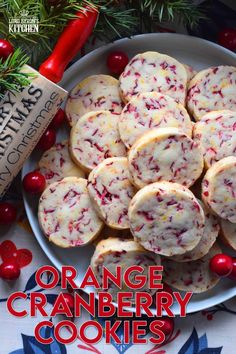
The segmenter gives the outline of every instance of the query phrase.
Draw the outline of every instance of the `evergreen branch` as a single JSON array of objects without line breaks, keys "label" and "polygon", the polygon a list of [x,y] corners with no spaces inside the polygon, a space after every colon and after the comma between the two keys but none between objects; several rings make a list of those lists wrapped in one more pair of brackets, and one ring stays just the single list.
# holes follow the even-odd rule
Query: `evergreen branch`
[{"label": "evergreen branch", "polygon": [[97,1],[98,8],[100,14],[98,23],[95,29],[95,33],[100,37],[104,37],[109,40],[113,40],[113,39],[118,37],[120,38],[124,36],[128,36],[132,34],[134,30],[137,25],[138,19],[135,13],[135,9],[129,9],[123,8],[119,6],[119,8],[113,4],[108,3],[105,0],[103,5],[101,1]]},{"label": "evergreen branch", "polygon": [[3,98],[6,91],[15,92],[19,92],[21,88],[30,85],[30,78],[34,74],[29,74],[21,71],[24,65],[28,62],[29,58],[25,53],[24,55],[20,49],[16,49],[14,53],[8,57],[6,61],[0,60],[0,98]]},{"label": "evergreen branch", "polygon": [[[148,17],[154,21],[163,22],[173,21],[177,16],[180,21],[185,25],[189,25],[191,27],[195,26],[201,19],[205,19],[206,17],[196,5],[190,0],[162,0],[164,1],[156,0],[140,0],[136,3],[139,3],[140,9],[144,17]],[[135,0],[130,1],[135,3]]]}]

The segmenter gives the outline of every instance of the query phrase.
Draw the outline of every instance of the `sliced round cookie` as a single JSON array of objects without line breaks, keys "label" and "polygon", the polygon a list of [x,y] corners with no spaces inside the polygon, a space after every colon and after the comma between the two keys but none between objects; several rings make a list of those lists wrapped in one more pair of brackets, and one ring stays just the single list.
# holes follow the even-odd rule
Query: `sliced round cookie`
[{"label": "sliced round cookie", "polygon": [[169,259],[163,259],[162,262],[164,268],[163,275],[163,281],[169,285],[179,290],[183,291],[187,291],[195,293],[199,293],[204,292],[212,288],[219,282],[220,278],[212,272],[209,267],[209,263],[212,257],[217,254],[222,253],[220,247],[215,243],[210,250],[209,253],[202,258],[194,261],[182,263],[175,262]]},{"label": "sliced round cookie", "polygon": [[129,168],[132,178],[133,183],[137,188],[141,188],[150,183],[162,181],[175,182],[183,185],[189,187],[198,179],[202,172],[203,168],[203,158],[202,151],[198,143],[193,141],[193,140],[176,128],[158,128],[146,133],[140,138],[139,138],[131,148],[128,155]]},{"label": "sliced round cookie", "polygon": [[38,166],[41,174],[45,177],[47,185],[59,181],[65,177],[73,176],[85,178],[85,174],[83,170],[78,167],[72,160],[69,153],[68,141],[66,140],[56,144],[51,148],[49,150],[45,151],[38,163]]},{"label": "sliced round cookie", "polygon": [[232,223],[226,220],[221,219],[220,221],[221,231],[220,236],[222,240],[226,245],[230,247],[234,250],[236,251],[236,224],[234,223]]},{"label": "sliced round cookie", "polygon": [[196,120],[200,120],[205,114],[211,111],[222,110],[226,109],[236,111],[236,99],[235,95],[236,87],[236,67],[228,66],[220,66],[216,67],[212,67],[202,71],[198,72],[190,82],[188,88],[187,101],[187,105],[189,110],[193,115]]},{"label": "sliced round cookie", "polygon": [[103,223],[97,215],[93,207],[93,204],[89,196],[87,188],[87,180],[75,177],[67,177],[62,180],[54,183],[47,187],[41,196],[39,201],[38,218],[40,226],[46,237],[57,246],[65,248],[85,245],[92,241],[99,233],[103,227]]},{"label": "sliced round cookie", "polygon": [[137,139],[141,137],[145,133],[153,129],[165,127],[175,127],[181,129],[186,134],[191,137],[192,135],[192,128],[193,124],[186,110],[182,104],[178,103],[170,97],[156,92],[149,92],[140,94],[130,100],[124,108],[119,118],[119,129],[121,138],[127,148],[131,147]]},{"label": "sliced round cookie", "polygon": [[205,219],[204,213],[199,203],[190,190],[180,184],[167,182],[157,182],[144,187],[138,191],[130,203],[128,217],[129,215],[130,228],[135,240],[141,244],[146,249],[165,256],[170,256],[182,254],[193,249],[200,241],[204,231]]},{"label": "sliced round cookie", "polygon": [[216,214],[222,218],[227,220],[233,223],[236,223],[236,157],[231,156],[222,159],[210,167],[204,177],[202,184],[202,198],[205,204]]},{"label": "sliced round cookie", "polygon": [[116,79],[111,76],[107,75],[94,75],[86,78],[75,86],[69,94],[66,105],[65,109],[66,115],[70,125],[72,126],[86,113],[92,111],[108,110],[113,113],[120,113],[122,109],[122,101],[120,97],[119,90],[119,83]]},{"label": "sliced round cookie", "polygon": [[117,229],[129,229],[128,211],[128,207],[131,200],[135,193],[135,189],[130,180],[130,176],[128,168],[128,160],[124,157],[116,157],[112,158],[109,158],[100,163],[97,167],[93,169],[88,178],[88,191],[100,216],[108,226]]},{"label": "sliced round cookie", "polygon": [[183,65],[175,59],[167,55],[149,51],[134,56],[125,68],[124,72],[120,75],[120,85],[121,95],[125,103],[129,101],[138,94],[146,92],[151,92],[155,91],[169,96],[184,105],[186,96],[187,73]]},{"label": "sliced round cookie", "polygon": [[111,113],[108,111],[99,111],[95,112],[90,112],[81,117],[71,130],[70,139],[70,150],[73,160],[86,171],[90,171],[105,159],[111,157],[118,157],[127,155],[125,146],[121,140],[118,128],[118,122],[119,116]]},{"label": "sliced round cookie", "polygon": [[208,113],[201,118],[194,126],[193,133],[193,137],[195,141],[199,142],[203,150],[204,159],[206,168],[208,168],[213,164],[223,158],[229,156],[236,156],[236,112],[226,110],[220,111],[215,111]]},{"label": "sliced round cookie", "polygon": [[187,252],[182,255],[177,255],[172,257],[173,260],[177,262],[184,262],[193,261],[201,258],[207,254],[215,242],[217,237],[219,233],[220,228],[217,217],[211,213],[209,211],[204,204],[199,199],[198,201],[202,208],[204,212],[205,216],[205,225],[202,238],[201,239],[197,246],[192,250]]},{"label": "sliced round cookie", "polygon": [[[124,272],[128,267],[133,266],[142,266],[144,270],[143,274],[148,277],[148,270],[150,266],[161,265],[161,260],[159,256],[145,250],[136,242],[132,240],[125,240],[117,238],[110,238],[101,241],[97,244],[95,252],[91,260],[91,266],[100,284],[102,284],[103,274],[103,267],[107,267],[111,273],[116,274],[116,269],[117,265],[121,266]],[[110,293],[116,298],[117,292],[124,291],[129,291],[135,292],[135,290],[131,290],[123,281],[121,290],[112,283],[107,291]],[[142,289],[138,289],[137,291],[146,292],[153,294],[157,291],[148,287],[149,280],[148,280],[146,284]],[[130,277],[130,281],[135,282],[135,277],[137,273],[134,271]]]}]

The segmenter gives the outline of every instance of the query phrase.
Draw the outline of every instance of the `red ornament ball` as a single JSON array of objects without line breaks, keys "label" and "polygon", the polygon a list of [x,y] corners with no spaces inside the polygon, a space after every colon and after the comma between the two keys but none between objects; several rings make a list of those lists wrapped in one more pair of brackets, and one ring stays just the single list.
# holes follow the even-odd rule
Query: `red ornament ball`
[{"label": "red ornament ball", "polygon": [[54,129],[48,128],[44,133],[40,139],[37,145],[37,148],[41,150],[45,151],[49,149],[55,144],[56,140],[56,133]]},{"label": "red ornament ball", "polygon": [[218,39],[218,43],[224,47],[230,50],[235,51],[236,49],[236,29],[232,28],[226,28],[219,32]]},{"label": "red ornament ball", "polygon": [[171,336],[174,330],[174,322],[173,318],[169,317],[162,317],[161,319],[157,319],[163,323],[163,326],[159,328],[161,329],[161,330],[165,335],[167,337]]},{"label": "red ornament ball", "polygon": [[229,276],[230,279],[235,280],[236,280],[236,258],[233,258],[232,260],[233,266],[232,270]]},{"label": "red ornament ball", "polygon": [[57,129],[58,128],[62,125],[65,120],[65,112],[60,108],[54,117],[52,121],[49,126],[49,128]]},{"label": "red ornament ball", "polygon": [[0,59],[3,59],[4,62],[9,56],[10,55],[14,52],[14,48],[9,41],[2,39],[0,39]]},{"label": "red ornament ball", "polygon": [[0,266],[0,278],[4,279],[5,280],[13,280],[17,279],[20,275],[20,268],[18,264],[15,259],[10,259],[10,260],[3,262]]},{"label": "red ornament ball", "polygon": [[210,270],[214,273],[220,277],[225,277],[229,275],[232,271],[233,267],[233,262],[231,257],[225,254],[216,254],[210,261]]},{"label": "red ornament ball", "polygon": [[14,223],[16,220],[17,215],[17,211],[15,207],[11,204],[6,202],[1,202],[0,205],[0,224],[4,225],[8,225]]},{"label": "red ornament ball", "polygon": [[31,194],[38,194],[43,192],[45,188],[46,185],[46,181],[44,176],[40,173],[36,171],[32,172],[31,172],[25,175],[23,181],[23,186],[25,191]]},{"label": "red ornament ball", "polygon": [[63,293],[63,296],[66,302],[70,309],[70,310],[74,310],[74,298],[72,294],[68,293]]},{"label": "red ornament ball", "polygon": [[107,58],[107,66],[110,71],[115,74],[119,74],[120,75],[124,70],[129,61],[129,59],[127,55],[124,52],[120,51],[114,51],[109,54]]}]

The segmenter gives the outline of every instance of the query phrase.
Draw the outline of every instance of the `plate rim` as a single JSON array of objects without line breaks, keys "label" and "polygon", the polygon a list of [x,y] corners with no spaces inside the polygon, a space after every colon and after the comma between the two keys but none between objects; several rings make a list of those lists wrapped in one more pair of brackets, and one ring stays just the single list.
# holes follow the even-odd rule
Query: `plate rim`
[{"label": "plate rim", "polygon": [[[62,80],[57,85],[64,87],[68,81],[70,75],[73,71],[77,65],[77,62],[83,63],[83,62],[106,49],[111,48],[115,45],[120,44],[129,40],[133,40],[141,38],[152,37],[175,37],[180,40],[195,41],[196,45],[204,43],[207,45],[220,50],[232,58],[236,60],[236,53],[233,52],[215,43],[208,40],[197,37],[184,34],[174,33],[145,33],[119,39],[110,43],[102,45],[86,54],[82,58],[78,58],[65,72]],[[60,273],[62,267],[61,263],[57,258],[52,252],[48,253],[46,246],[42,240],[42,235],[39,235],[34,222],[31,217],[31,209],[30,205],[27,200],[27,194],[23,191],[23,201],[27,217],[33,232],[33,233],[45,255],[48,259],[56,268]],[[201,311],[207,308],[211,307],[228,300],[236,296],[236,286],[230,289],[226,290],[224,296],[221,296],[220,300],[217,300],[217,296],[214,297],[216,301],[212,301],[210,305],[208,304],[200,306],[193,306],[197,308],[187,309],[187,314],[190,313]],[[21,181],[25,173],[26,167],[28,159],[25,162],[21,171]],[[207,298],[200,301],[204,303],[210,300]],[[128,309],[135,313],[135,309],[136,308],[132,307]],[[83,289],[84,292],[88,294],[90,293],[88,289]],[[175,312],[175,316],[179,316],[179,314]],[[152,312],[155,313],[155,308]],[[117,305],[116,303],[113,304]]]}]

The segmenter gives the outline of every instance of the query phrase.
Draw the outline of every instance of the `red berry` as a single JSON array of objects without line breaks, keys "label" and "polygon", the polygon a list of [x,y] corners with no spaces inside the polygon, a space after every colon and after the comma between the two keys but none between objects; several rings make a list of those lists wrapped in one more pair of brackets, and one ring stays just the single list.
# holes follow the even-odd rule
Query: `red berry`
[{"label": "red berry", "polygon": [[2,202],[1,204],[0,202],[0,224],[7,225],[7,224],[11,224],[15,222],[17,214],[17,211],[15,207],[11,204],[6,202]]},{"label": "red berry", "polygon": [[219,32],[218,39],[218,43],[224,47],[233,51],[236,50],[236,29],[232,28],[226,28]]},{"label": "red berry", "polygon": [[55,129],[59,128],[63,123],[65,120],[65,112],[60,108],[54,117],[49,127]]},{"label": "red berry", "polygon": [[44,176],[40,173],[36,171],[32,172],[31,172],[25,175],[23,181],[23,186],[26,192],[33,194],[38,194],[43,192],[45,188],[46,184],[46,181]]},{"label": "red berry", "polygon": [[0,266],[0,278],[7,280],[13,280],[17,279],[20,275],[20,268],[18,264],[15,259],[10,259],[10,260],[3,262]]},{"label": "red berry", "polygon": [[72,310],[74,309],[74,299],[73,295],[72,295],[69,293],[63,293],[63,296],[71,311]]},{"label": "red berry", "polygon": [[225,254],[218,254],[213,257],[212,258],[209,265],[211,271],[221,277],[225,277],[229,275],[231,272],[233,268],[233,264],[232,259],[231,257]]},{"label": "red berry", "polygon": [[9,56],[11,54],[14,52],[14,49],[10,42],[6,41],[8,40],[0,39],[0,59],[3,59],[5,61]]},{"label": "red berry", "polygon": [[233,266],[232,270],[229,276],[230,279],[235,280],[236,280],[236,258],[233,258],[232,260]]},{"label": "red berry", "polygon": [[129,61],[128,57],[124,52],[120,51],[114,51],[109,54],[107,58],[107,66],[112,73],[120,75],[124,70]]},{"label": "red berry", "polygon": [[37,145],[37,149],[38,148],[41,150],[45,151],[49,149],[55,144],[56,140],[56,133],[54,129],[48,128],[44,133],[40,139]]},{"label": "red berry", "polygon": [[173,333],[174,329],[174,322],[173,318],[169,317],[162,317],[162,318],[157,320],[162,321],[163,325],[164,326],[160,327],[161,331],[165,334],[166,337],[168,337]]}]

